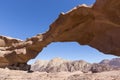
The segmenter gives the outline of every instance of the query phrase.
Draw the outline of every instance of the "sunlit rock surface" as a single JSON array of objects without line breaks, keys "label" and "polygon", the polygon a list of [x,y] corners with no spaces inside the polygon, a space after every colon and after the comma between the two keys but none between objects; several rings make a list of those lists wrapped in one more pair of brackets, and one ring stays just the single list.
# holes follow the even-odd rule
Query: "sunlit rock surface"
[{"label": "sunlit rock surface", "polygon": [[31,65],[31,70],[33,71],[46,72],[50,73],[61,72],[74,72],[79,71],[83,73],[90,73],[88,72],[95,73],[103,72],[107,71],[120,70],[120,58],[114,58],[110,60],[102,60],[101,62],[97,63],[90,63],[83,60],[67,60],[60,58],[52,58],[54,59],[47,61],[49,60],[45,61],[47,60],[38,60],[34,63]]},{"label": "sunlit rock surface", "polygon": [[36,61],[33,65],[32,63],[31,70],[33,71],[46,72],[50,73],[51,71],[51,73],[58,72],[71,72],[80,71],[84,73],[85,72],[89,72],[92,66],[93,65],[85,61],[81,60],[72,61],[63,59],[61,58],[55,58],[49,61],[41,60]]},{"label": "sunlit rock surface", "polygon": [[46,33],[40,34],[37,35],[24,41],[7,37],[1,36],[0,37],[0,67],[6,67],[7,65],[24,64],[29,60],[36,57],[41,50],[49,44],[53,42],[73,42],[73,41],[77,42],[82,45],[88,45],[97,49],[102,52],[106,54],[111,54],[115,55],[120,56],[120,1],[118,0],[97,0],[93,6],[89,7],[85,6],[87,5],[78,6],[74,8],[66,13],[61,13],[57,19],[50,25],[50,28]]}]

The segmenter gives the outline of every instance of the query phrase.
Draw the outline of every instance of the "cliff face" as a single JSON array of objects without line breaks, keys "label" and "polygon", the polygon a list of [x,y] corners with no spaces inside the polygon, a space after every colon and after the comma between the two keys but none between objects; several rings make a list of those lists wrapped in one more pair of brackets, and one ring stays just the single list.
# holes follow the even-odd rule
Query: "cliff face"
[{"label": "cliff face", "polygon": [[[25,63],[29,60],[36,57],[41,50],[49,44],[53,42],[73,42],[73,41],[77,42],[82,45],[88,45],[97,49],[102,52],[106,54],[111,54],[115,55],[120,56],[120,13],[120,1],[118,0],[97,0],[93,6],[91,7],[82,6],[78,6],[66,13],[61,13],[57,19],[50,25],[50,30],[43,34],[39,34],[33,37],[28,39],[25,41],[20,41],[16,39],[15,41],[6,42],[6,38],[8,41],[8,38],[3,36],[1,37],[0,38],[0,64],[1,62],[0,67],[4,67],[8,65],[20,64],[24,64]],[[5,39],[1,38],[4,37]]]}]

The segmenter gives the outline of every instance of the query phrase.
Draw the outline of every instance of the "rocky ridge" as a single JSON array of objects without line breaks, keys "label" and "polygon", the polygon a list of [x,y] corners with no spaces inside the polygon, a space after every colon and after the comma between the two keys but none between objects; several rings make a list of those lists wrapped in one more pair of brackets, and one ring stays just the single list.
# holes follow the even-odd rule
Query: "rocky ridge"
[{"label": "rocky ridge", "polygon": [[31,65],[31,69],[32,71],[47,72],[72,72],[77,71],[88,72],[90,70],[91,66],[91,64],[86,62],[82,60],[75,61],[65,60],[61,58],[55,58],[51,60],[46,62],[47,61],[39,60],[35,62],[35,63]]},{"label": "rocky ridge", "polygon": [[[18,68],[20,64],[26,64],[28,60],[35,58],[41,50],[49,44],[53,42],[77,42],[82,45],[88,45],[97,49],[102,52],[106,54],[111,54],[115,55],[120,56],[120,32],[120,1],[118,0],[97,0],[94,4],[94,5],[90,7],[82,5],[83,6],[78,6],[66,13],[61,13],[57,19],[50,25],[50,28],[46,33],[40,34],[37,35],[27,39],[24,41],[20,41],[20,40],[2,36],[0,36],[0,67],[13,66],[15,66],[17,63]],[[23,66],[24,68],[27,66]]]},{"label": "rocky ridge", "polygon": [[[7,68],[3,69],[0,68],[0,80],[107,80],[105,79],[110,80],[119,80],[120,78],[120,69],[114,70],[116,69],[111,68],[107,65],[106,67],[105,63],[100,63],[104,61],[107,62],[104,60],[99,63],[97,63],[91,64],[82,60],[73,61],[61,59],[62,58],[55,58],[49,61],[43,60],[39,60],[35,62],[36,63],[32,65],[32,70],[33,68],[34,72],[23,71],[19,70],[11,70]],[[111,60],[108,61],[116,60],[114,61],[118,62],[120,60],[119,58],[115,58]],[[67,62],[67,66],[66,68],[66,64]],[[63,66],[60,66],[61,65]]]},{"label": "rocky ridge", "polygon": [[113,67],[120,68],[120,58],[114,58],[111,60],[107,60],[109,59],[105,60],[107,59],[101,61],[99,64],[103,64],[112,66]]},{"label": "rocky ridge", "polygon": [[[49,61],[41,60],[36,61],[35,63],[31,65],[31,70],[33,71],[46,72],[50,73],[61,72],[74,72],[79,71],[83,73],[90,73],[88,72],[97,73],[106,71],[119,70],[120,70],[120,63],[118,63],[120,60],[120,58],[114,58],[111,60],[109,60],[109,63],[111,64],[106,63],[106,61],[104,60],[99,63],[89,63],[85,61],[81,60],[75,60],[73,61],[69,60],[65,60],[61,58],[55,58]],[[110,63],[113,62],[113,64]]]}]

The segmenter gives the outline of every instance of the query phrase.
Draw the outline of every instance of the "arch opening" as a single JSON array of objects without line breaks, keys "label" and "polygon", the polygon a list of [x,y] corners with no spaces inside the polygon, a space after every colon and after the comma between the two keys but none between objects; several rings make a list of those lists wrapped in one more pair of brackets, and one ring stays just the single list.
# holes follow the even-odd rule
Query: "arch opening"
[{"label": "arch opening", "polygon": [[31,64],[38,60],[50,60],[54,58],[59,57],[63,59],[72,60],[83,60],[88,62],[93,63],[99,62],[104,59],[110,59],[115,58],[118,56],[111,55],[107,55],[103,53],[98,51],[98,50],[87,45],[80,45],[76,42],[54,42],[56,43],[52,43],[50,44],[41,51],[35,59],[32,59],[28,61],[28,64]]}]

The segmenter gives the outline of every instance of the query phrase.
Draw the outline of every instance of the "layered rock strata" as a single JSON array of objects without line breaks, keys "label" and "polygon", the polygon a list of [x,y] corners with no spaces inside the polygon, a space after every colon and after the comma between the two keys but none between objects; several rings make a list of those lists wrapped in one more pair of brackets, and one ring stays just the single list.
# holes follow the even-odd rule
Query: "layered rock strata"
[{"label": "layered rock strata", "polygon": [[0,67],[6,67],[7,65],[20,64],[25,64],[29,60],[36,57],[42,49],[52,42],[77,42],[81,45],[88,45],[97,49],[102,52],[106,54],[111,54],[115,55],[120,56],[120,1],[118,0],[97,0],[93,6],[89,7],[82,5],[84,6],[78,6],[66,13],[61,13],[57,19],[50,25],[50,29],[46,33],[40,34],[37,35],[24,41],[22,41],[15,39],[10,38],[2,36],[0,36]]}]

